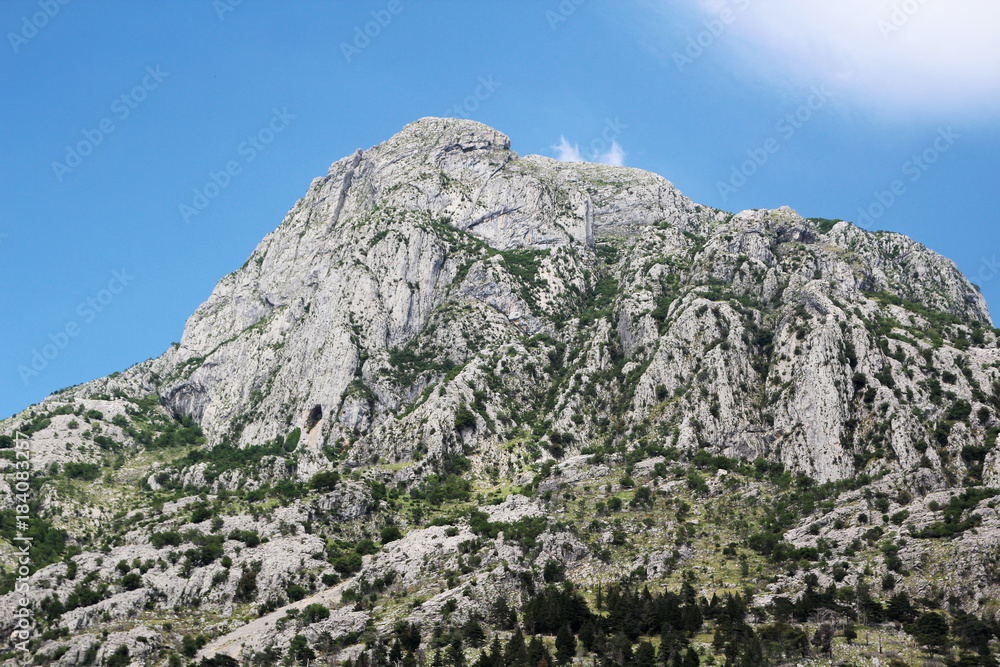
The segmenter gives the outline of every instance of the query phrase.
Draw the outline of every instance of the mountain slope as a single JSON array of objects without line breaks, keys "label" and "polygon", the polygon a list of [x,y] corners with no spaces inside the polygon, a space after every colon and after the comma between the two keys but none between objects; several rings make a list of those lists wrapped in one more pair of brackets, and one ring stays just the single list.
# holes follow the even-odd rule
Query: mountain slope
[{"label": "mountain slope", "polygon": [[[175,611],[178,625],[198,618],[216,639],[207,649],[237,656],[289,648],[300,629],[310,644],[358,637],[401,619],[430,624],[443,617],[494,619],[489,599],[516,600],[547,580],[546,563],[558,563],[580,586],[631,577],[638,569],[665,587],[701,557],[702,593],[724,580],[751,586],[761,606],[802,591],[806,569],[771,579],[785,561],[817,561],[821,585],[912,572],[900,589],[955,595],[968,610],[997,605],[995,487],[999,487],[1000,349],[984,299],[951,262],[900,234],[864,232],[846,221],[805,220],[788,208],[729,213],[694,204],[663,178],[640,170],[517,156],[503,134],[471,121],[426,118],[386,142],[338,161],[189,319],[181,343],[152,361],[57,394],[0,425],[0,434],[30,433],[36,508],[49,551],[35,555],[32,597],[50,628],[67,627],[70,644],[50,636],[66,665],[83,661],[95,630],[139,615],[149,635],[102,641],[101,660],[122,644],[151,663],[167,659],[177,633],[148,625]],[[314,625],[286,619],[275,610],[299,609],[287,587],[297,586],[343,606]],[[377,597],[383,590],[422,594],[423,604],[407,608]],[[740,546],[743,566],[712,561],[723,540]],[[979,578],[981,587],[934,579],[956,566]],[[259,604],[270,631],[236,630]],[[458,594],[457,581],[476,582],[483,595]],[[609,516],[611,498],[630,503],[624,516]],[[17,505],[10,481],[3,509]],[[836,580],[834,558],[851,566]],[[884,514],[878,536],[867,525]],[[875,562],[879,550],[901,558]],[[12,592],[0,604],[13,611]],[[201,612],[180,613],[196,601]],[[944,548],[945,537],[965,547]]]}]

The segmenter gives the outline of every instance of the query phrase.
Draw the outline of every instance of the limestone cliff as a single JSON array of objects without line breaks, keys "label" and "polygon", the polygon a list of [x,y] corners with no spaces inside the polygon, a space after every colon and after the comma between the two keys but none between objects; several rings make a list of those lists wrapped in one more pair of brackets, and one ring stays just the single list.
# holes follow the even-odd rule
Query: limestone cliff
[{"label": "limestone cliff", "polygon": [[[402,618],[430,623],[444,613],[486,618],[491,598],[519,594],[549,559],[568,567],[576,581],[593,583],[637,571],[666,578],[705,547],[671,499],[689,498],[704,522],[747,514],[719,531],[749,544],[750,517],[803,552],[853,559],[873,507],[885,506],[885,528],[923,537],[900,552],[920,575],[908,585],[925,592],[933,576],[959,566],[987,578],[998,557],[987,548],[999,525],[991,488],[1000,486],[1000,348],[984,299],[953,263],[903,235],[862,230],[848,222],[803,218],[788,208],[730,213],[695,204],[662,177],[635,169],[518,156],[502,133],[472,121],[424,118],[384,143],[334,162],[236,272],[224,277],[188,321],[181,342],[154,360],[62,392],[0,424],[0,434],[30,433],[39,510],[51,528],[68,530],[68,542],[39,560],[32,602],[43,611],[56,595],[69,609],[48,619],[73,637],[47,645],[68,665],[85,664],[96,629],[136,616],[155,616],[198,604],[212,621],[208,651],[246,657],[290,644],[298,628],[314,643],[326,636],[355,639],[375,622],[383,629]],[[783,472],[822,486],[839,505],[809,505],[782,524],[754,514],[789,488]],[[96,660],[122,644],[153,665],[179,637],[141,624],[112,636]],[[397,591],[427,590],[419,606],[374,608],[339,576]],[[646,556],[621,546],[622,526],[603,519],[609,497],[628,496]],[[977,490],[946,529],[936,526],[937,508],[962,486]],[[941,587],[982,604],[994,604],[1000,581],[970,591],[954,580]],[[920,546],[959,527],[972,550],[942,552]],[[309,628],[291,622],[308,603],[339,608],[329,619]],[[526,541],[521,532],[557,508],[566,515]],[[8,473],[1,507],[14,508],[13,460],[0,459]],[[371,551],[364,540],[391,527],[407,531]],[[771,593],[796,591],[802,576],[770,581]],[[303,601],[264,594],[295,585],[310,593]],[[444,570],[479,588],[436,587]],[[8,593],[0,606],[13,614],[16,597]],[[478,564],[462,560],[475,541]],[[847,582],[868,577],[860,563]],[[574,489],[581,507],[570,520]]]}]

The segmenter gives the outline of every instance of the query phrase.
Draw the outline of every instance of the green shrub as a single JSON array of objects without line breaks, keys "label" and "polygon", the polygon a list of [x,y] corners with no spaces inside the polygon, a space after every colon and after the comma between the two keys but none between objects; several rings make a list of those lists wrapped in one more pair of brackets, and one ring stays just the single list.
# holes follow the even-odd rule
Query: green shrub
[{"label": "green shrub", "polygon": [[688,474],[686,479],[688,487],[698,493],[708,493],[709,489],[705,480],[699,473],[693,471]]},{"label": "green shrub", "polygon": [[330,562],[337,571],[343,575],[349,575],[356,571],[361,569],[362,563],[362,556],[356,552],[352,551],[334,556]]},{"label": "green shrub", "polygon": [[182,541],[180,534],[175,531],[167,531],[163,532],[156,532],[151,535],[150,540],[152,545],[156,548],[161,548],[165,546],[171,546],[175,547],[180,545]]},{"label": "green shrub", "polygon": [[380,549],[370,538],[365,538],[360,540],[355,547],[356,552],[361,555],[368,555],[378,553]]},{"label": "green shrub", "polygon": [[107,667],[126,667],[131,663],[130,654],[127,645],[121,644],[115,651],[115,652],[104,660],[104,665]]},{"label": "green shrub", "polygon": [[209,519],[212,517],[212,512],[206,503],[199,503],[194,506],[191,516],[191,523],[200,523]]},{"label": "green shrub", "polygon": [[301,600],[307,596],[308,592],[302,585],[292,583],[286,587],[285,591],[289,601],[294,602]]},{"label": "green shrub", "polygon": [[64,473],[67,478],[72,479],[80,479],[86,481],[91,481],[97,479],[100,475],[100,469],[97,464],[72,461],[64,464]]},{"label": "green shrub", "polygon": [[977,506],[979,502],[1000,495],[1000,491],[989,488],[981,488],[977,489],[967,489],[958,496],[951,498],[943,511],[943,520],[926,527],[915,536],[925,538],[952,537],[978,525],[981,521],[981,515],[974,515],[967,518],[964,517],[965,512]]},{"label": "green shrub", "polygon": [[310,624],[330,618],[330,610],[325,606],[318,603],[314,603],[306,606],[302,613],[302,619],[305,624]]},{"label": "green shrub", "polygon": [[248,602],[254,599],[257,593],[257,569],[253,567],[248,568],[244,565],[241,576],[236,588],[234,599],[238,602]]},{"label": "green shrub", "polygon": [[959,399],[950,406],[945,418],[951,421],[967,422],[972,412],[972,406],[969,402],[962,399]]},{"label": "green shrub", "polygon": [[459,406],[455,416],[455,429],[460,432],[463,430],[471,428],[475,429],[477,424],[475,415],[465,404]]},{"label": "green shrub", "polygon": [[271,490],[272,493],[290,500],[301,497],[306,492],[303,484],[297,483],[289,479],[285,479],[274,485]]},{"label": "green shrub", "polygon": [[471,484],[469,480],[454,474],[447,475],[443,478],[432,474],[427,477],[421,485],[410,490],[410,496],[415,500],[426,500],[431,504],[436,506],[448,500],[467,501],[471,495]]},{"label": "green shrub", "polygon": [[210,564],[223,555],[223,540],[221,535],[213,535],[212,536],[196,538],[200,543],[197,548],[188,549],[184,553],[185,557],[195,566],[202,566]]},{"label": "green shrub", "polygon": [[398,527],[394,525],[387,525],[382,528],[380,534],[381,543],[386,544],[398,540],[402,537],[402,533]]},{"label": "green shrub", "polygon": [[339,482],[340,476],[336,471],[323,471],[313,476],[310,480],[309,485],[312,489],[323,492],[331,491],[336,487]]},{"label": "green shrub", "polygon": [[258,532],[255,530],[246,530],[236,529],[231,532],[229,536],[229,540],[241,541],[249,548],[257,547],[260,543],[260,538]]},{"label": "green shrub", "polygon": [[842,221],[839,219],[830,219],[820,218],[808,218],[808,220],[815,223],[819,231],[824,234],[829,233],[837,223]]},{"label": "green shrub", "polygon": [[565,566],[553,559],[550,559],[546,561],[543,571],[543,579],[547,582],[551,583],[563,581],[565,577]]},{"label": "green shrub", "polygon": [[182,638],[182,646],[181,653],[189,658],[193,658],[196,654],[198,650],[207,644],[207,638],[203,635],[194,636],[186,633]]}]

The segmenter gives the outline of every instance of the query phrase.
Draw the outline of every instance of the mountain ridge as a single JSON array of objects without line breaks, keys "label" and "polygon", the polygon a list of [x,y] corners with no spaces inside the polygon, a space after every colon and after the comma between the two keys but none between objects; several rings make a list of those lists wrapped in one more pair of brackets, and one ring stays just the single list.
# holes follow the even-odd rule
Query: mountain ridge
[{"label": "mountain ridge", "polygon": [[[262,601],[262,617],[301,606],[263,593],[296,585],[343,605],[324,628],[342,638],[408,618],[429,624],[454,602],[462,617],[485,619],[493,612],[480,596],[457,596],[449,585],[410,611],[327,596],[380,580],[395,593],[438,589],[420,561],[446,563],[496,596],[523,600],[553,560],[581,587],[639,571],[667,583],[694,557],[716,553],[688,520],[690,511],[758,563],[756,605],[802,589],[809,567],[768,581],[767,563],[821,561],[820,581],[863,583],[868,569],[895,578],[904,565],[854,561],[857,551],[887,547],[870,536],[879,509],[881,532],[899,537],[889,551],[915,575],[898,583],[916,596],[941,569],[961,567],[984,580],[932,583],[978,609],[997,606],[990,542],[999,532],[993,489],[1000,486],[1000,347],[984,298],[950,260],[899,234],[863,231],[847,221],[806,220],[787,207],[732,214],[693,203],[664,178],[641,170],[516,155],[506,135],[473,121],[427,118],[412,123],[386,142],[335,161],[237,270],[224,277],[187,322],[181,342],[153,360],[61,392],[1,423],[0,435],[31,434],[39,511],[49,531],[68,530],[63,546],[39,560],[35,601],[41,609],[44,590],[74,591],[69,562],[103,585],[110,599],[51,616],[81,637],[103,623],[205,601],[207,615],[243,613]],[[240,629],[214,616],[211,649],[244,659],[296,638],[276,625],[244,650],[225,638]],[[736,513],[743,493],[757,517],[764,497],[804,503],[796,512],[755,518],[755,529],[719,525],[714,503]],[[650,529],[645,561],[613,521]],[[500,572],[461,565],[470,540]],[[610,519],[609,504],[625,497],[627,519]],[[833,558],[853,563],[847,580],[831,572]],[[115,582],[136,568],[144,567],[138,588]],[[128,650],[168,659],[129,635]],[[123,573],[102,562],[101,549],[125,563]],[[934,540],[951,537],[966,547],[952,551]],[[171,562],[167,548],[195,544]],[[76,665],[89,648],[73,638]],[[390,535],[380,552],[372,536]],[[570,520],[575,488],[581,508]],[[4,510],[15,505],[9,482]]]},{"label": "mountain ridge", "polygon": [[[223,356],[217,348],[284,308],[285,320],[297,320],[311,297],[309,287],[319,281],[316,269],[309,273],[297,269],[299,247],[305,235],[320,244],[325,240],[318,229],[333,230],[349,195],[360,199],[363,207],[375,207],[381,190],[409,190],[411,181],[386,176],[387,172],[405,165],[404,174],[410,179],[413,169],[424,169],[427,161],[444,163],[441,173],[446,173],[451,159],[458,156],[463,170],[470,153],[486,152],[490,168],[477,167],[475,186],[450,194],[443,186],[438,193],[428,187],[413,187],[419,194],[401,197],[400,208],[410,205],[418,212],[429,208],[432,214],[464,221],[447,223],[484,241],[492,248],[508,249],[519,247],[550,250],[563,245],[589,247],[593,233],[586,228],[589,219],[599,235],[624,236],[672,218],[685,227],[682,232],[695,233],[710,221],[720,222],[725,213],[696,206],[660,177],[637,170],[593,165],[565,164],[534,156],[522,158],[491,156],[497,150],[508,150],[509,138],[471,121],[442,121],[438,119],[424,119],[410,125],[394,138],[365,152],[357,152],[333,164],[323,181],[315,180],[306,199],[300,201],[278,229],[264,239],[241,270],[223,279],[206,302],[190,318],[181,341],[180,352],[187,361],[214,351],[217,356]],[[578,184],[582,174],[623,179],[634,176],[645,184],[644,197],[614,196],[602,206],[592,206],[591,193],[579,194],[574,225],[549,224],[541,217],[554,214],[556,196],[551,197],[551,206],[540,205],[507,224],[499,223],[493,227],[482,220],[500,212],[495,218],[503,219],[514,208],[504,201],[486,206],[479,204],[482,192],[507,163],[525,161],[530,165],[547,164],[555,171],[555,178]],[[884,242],[842,222],[828,232],[834,248],[838,250],[853,244],[864,245],[872,276],[866,276],[854,286],[862,291],[868,287],[866,281],[886,283],[897,276],[880,276],[884,265],[894,269],[890,253],[927,255],[927,266],[920,264],[913,275],[924,276],[936,271],[944,289],[949,308],[964,316],[977,317],[985,324],[991,324],[985,302],[949,261],[900,236],[887,234]],[[405,249],[416,255],[405,259],[400,248],[392,261],[416,262],[407,265],[405,271],[417,271],[414,275],[388,275],[393,281],[421,287],[416,294],[401,298],[391,294],[385,302],[384,323],[373,323],[379,330],[371,335],[380,339],[374,344],[386,348],[402,347],[426,320],[436,297],[427,295],[437,279],[435,262],[444,262],[439,253],[425,266],[427,248]],[[266,381],[259,376],[242,383],[245,395],[237,399],[237,409],[223,412],[217,420],[212,413],[212,400],[207,406],[203,390],[209,372],[196,371],[189,381],[166,388],[167,398],[175,412],[194,416],[212,437],[221,438],[225,433],[212,422],[230,418],[234,412],[245,411],[252,387],[257,390]],[[770,249],[761,247],[757,234],[770,233],[779,238],[786,233],[806,238],[817,236],[816,231],[789,209],[782,209],[774,215],[781,219],[772,230],[754,230],[742,235],[734,249],[735,253],[759,253],[765,262],[774,260]],[[309,410],[316,405],[335,405],[352,380],[348,372],[341,367],[330,391],[318,391],[312,396],[297,400],[299,407],[293,421],[296,426],[302,426]],[[532,316],[516,293],[491,296],[494,306],[513,309],[507,314],[530,321]],[[277,260],[267,261],[269,250],[286,225],[297,227],[298,240],[285,243]],[[353,354],[358,360],[363,353],[350,343],[350,332],[340,331],[337,354]],[[365,239],[369,243],[388,240],[393,228],[392,223]],[[760,226],[763,215],[745,212],[734,219]],[[311,232],[309,219],[314,215],[329,214],[333,222],[324,221]],[[324,249],[319,252],[305,255],[305,261],[315,261],[336,250]],[[351,282],[355,277],[338,275],[332,278],[328,273],[323,280]],[[230,297],[229,292],[238,288],[229,282],[241,279],[243,293]],[[282,266],[283,277],[276,279],[273,275],[275,266]],[[378,289],[357,295],[358,299],[369,299]],[[402,320],[416,310],[416,324]],[[649,191],[659,191],[653,204],[648,203]],[[302,293],[294,296],[281,292],[298,288]],[[390,155],[386,166],[381,166],[380,155]],[[292,286],[277,284],[278,280],[293,280]],[[273,437],[278,432],[264,430],[263,437]],[[307,207],[309,211],[303,224],[300,212]],[[256,262],[260,269],[255,277],[251,262]],[[267,276],[271,284],[261,283],[259,276]],[[640,187],[629,178],[627,188]],[[664,208],[662,202],[665,197],[673,208]],[[337,261],[342,264],[350,258],[341,255]],[[539,192],[544,188],[529,181]],[[154,390],[152,384],[147,382],[145,389]],[[411,147],[416,142],[423,152]],[[378,184],[383,182],[392,183],[384,188]],[[257,437],[252,429],[247,438]],[[415,168],[408,162],[420,162]],[[423,185],[429,179],[415,181]],[[931,306],[941,306],[939,299]],[[428,146],[427,135],[433,137]]]}]

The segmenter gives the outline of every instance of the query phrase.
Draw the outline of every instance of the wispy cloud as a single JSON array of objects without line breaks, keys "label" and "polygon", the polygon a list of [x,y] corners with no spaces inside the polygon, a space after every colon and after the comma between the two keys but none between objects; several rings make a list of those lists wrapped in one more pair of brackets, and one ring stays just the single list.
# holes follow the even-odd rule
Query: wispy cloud
[{"label": "wispy cloud", "polygon": [[603,163],[615,166],[624,166],[624,161],[625,153],[621,146],[614,140],[610,149],[605,153],[601,155],[599,161]]},{"label": "wispy cloud", "polygon": [[564,136],[561,136],[559,144],[551,146],[557,152],[556,159],[565,162],[579,162],[583,161],[578,144],[570,144]]},{"label": "wispy cloud", "polygon": [[556,159],[565,162],[578,162],[591,161],[616,166],[624,166],[625,153],[620,144],[613,140],[609,149],[603,152],[596,151],[591,155],[589,160],[582,155],[578,144],[572,144],[562,135],[559,143],[551,147],[556,153]]},{"label": "wispy cloud", "polygon": [[[860,102],[889,111],[903,110],[983,112],[996,109],[1000,98],[1000,41],[996,37],[996,26],[1000,24],[1000,3],[992,0],[844,0],[834,3],[806,2],[799,0],[756,0],[727,29],[730,34],[718,40],[731,50],[734,60],[772,81],[797,85],[820,80]],[[717,17],[737,0],[692,0],[707,18]]]}]

